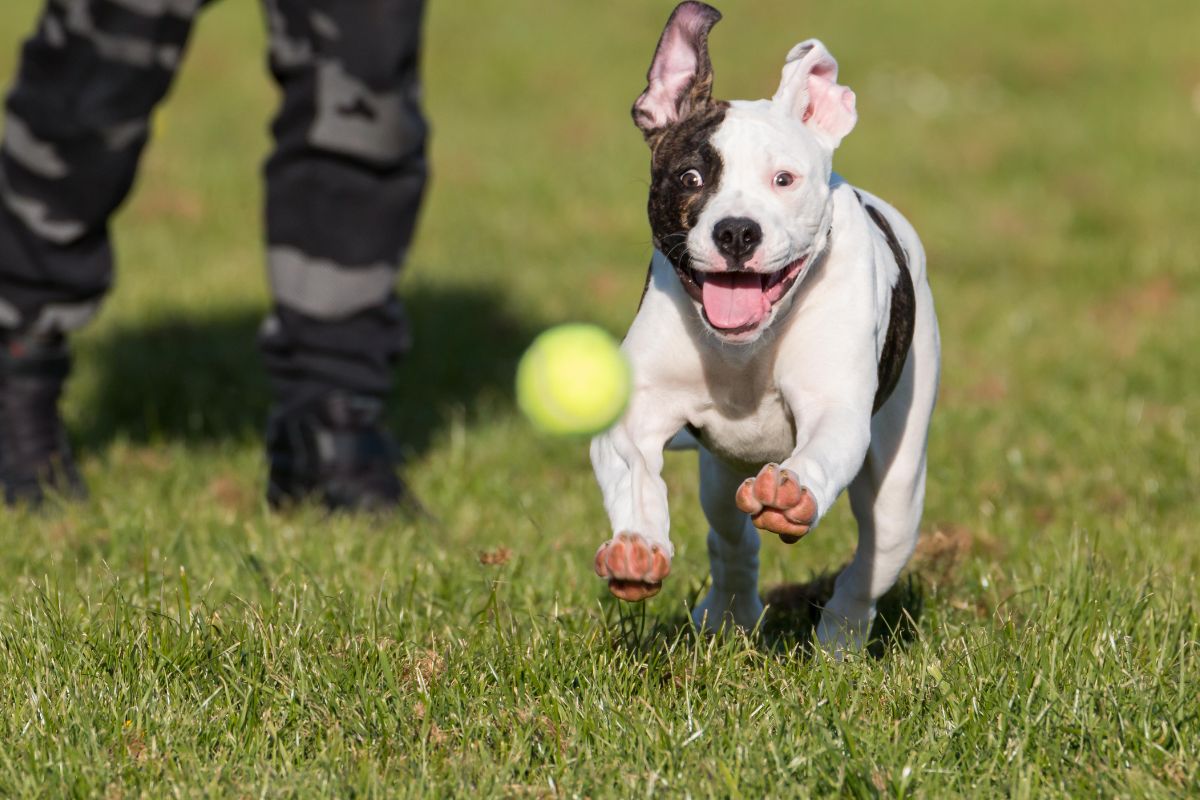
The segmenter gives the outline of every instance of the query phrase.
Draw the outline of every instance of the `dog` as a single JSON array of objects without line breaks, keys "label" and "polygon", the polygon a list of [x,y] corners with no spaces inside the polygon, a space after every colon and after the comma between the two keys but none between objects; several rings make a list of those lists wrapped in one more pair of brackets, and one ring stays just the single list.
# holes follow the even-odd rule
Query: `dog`
[{"label": "dog", "polygon": [[591,441],[590,456],[614,535],[595,554],[594,569],[617,598],[638,602],[659,592],[672,560],[667,490],[661,475],[665,448],[690,442],[698,446],[701,502],[707,522],[712,587],[692,613],[698,627],[713,631],[728,623],[751,630],[765,611],[757,590],[760,528],[792,544],[813,530],[845,489],[859,529],[857,553],[839,577],[817,627],[818,642],[839,654],[864,645],[879,599],[895,582],[915,548],[924,500],[927,436],[939,381],[940,339],[922,244],[912,226],[891,206],[832,172],[832,154],[857,121],[854,92],[837,83],[838,64],[820,40],[808,39],[787,53],[780,85],[770,101],[714,101],[708,36],[721,13],[702,2],[683,2],[674,10],[661,35],[642,92],[631,111],[652,152],[648,213],[655,245],[642,301],[622,346],[635,376],[629,406],[615,425]]}]

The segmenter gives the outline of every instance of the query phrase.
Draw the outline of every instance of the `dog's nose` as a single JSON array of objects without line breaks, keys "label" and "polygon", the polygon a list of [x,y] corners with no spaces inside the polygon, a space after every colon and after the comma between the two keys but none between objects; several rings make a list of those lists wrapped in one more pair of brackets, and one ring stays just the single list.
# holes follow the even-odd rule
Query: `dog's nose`
[{"label": "dog's nose", "polygon": [[718,250],[732,262],[730,266],[740,266],[754,251],[761,243],[763,238],[761,226],[752,219],[743,217],[731,217],[720,220],[713,228],[713,238]]}]

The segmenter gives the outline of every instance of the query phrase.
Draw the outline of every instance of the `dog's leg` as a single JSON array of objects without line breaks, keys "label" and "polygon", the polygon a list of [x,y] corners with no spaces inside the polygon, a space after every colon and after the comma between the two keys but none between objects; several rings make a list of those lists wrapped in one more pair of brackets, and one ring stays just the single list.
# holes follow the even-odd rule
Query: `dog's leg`
[{"label": "dog's leg", "polygon": [[823,610],[817,632],[818,641],[828,650],[838,656],[847,651],[859,649],[865,644],[875,617],[877,600],[893,586],[912,553],[918,537],[925,485],[925,459],[923,446],[919,454],[897,453],[895,459],[883,474],[879,474],[878,465],[887,463],[888,456],[873,446],[867,463],[848,489],[852,509],[858,524],[858,545],[854,558],[837,578],[834,594]]},{"label": "dog's leg", "polygon": [[609,581],[610,591],[619,598],[630,601],[642,600],[657,594],[669,570],[674,548],[669,539],[669,516],[666,485],[661,476],[664,444],[682,426],[682,420],[667,420],[641,411],[646,405],[636,396],[630,409],[616,426],[593,439],[590,454],[614,536],[597,550],[594,565],[596,573]]},{"label": "dog's leg", "polygon": [[793,544],[813,528],[861,468],[870,443],[870,409],[829,404],[822,407],[816,402],[799,399],[788,401],[792,407],[806,409],[807,413],[798,420],[797,444],[791,456],[780,464],[767,463],[756,476],[742,482],[734,496],[737,507],[749,514],[756,527],[778,534],[785,543]]},{"label": "dog's leg", "polygon": [[869,634],[877,600],[893,586],[912,553],[917,540],[924,501],[927,432],[937,389],[938,353],[936,322],[930,320],[922,345],[915,345],[896,392],[873,419],[871,447],[867,458],[848,490],[859,531],[857,554],[838,578],[833,596],[824,609],[817,631],[818,641],[835,655],[861,647]]},{"label": "dog's leg", "polygon": [[699,461],[701,503],[710,528],[707,539],[712,585],[706,597],[692,612],[693,621],[701,629],[715,631],[728,621],[744,629],[750,629],[757,624],[763,611],[758,592],[758,577],[760,536],[746,515],[730,501],[743,476],[722,463],[704,448],[699,449]]}]

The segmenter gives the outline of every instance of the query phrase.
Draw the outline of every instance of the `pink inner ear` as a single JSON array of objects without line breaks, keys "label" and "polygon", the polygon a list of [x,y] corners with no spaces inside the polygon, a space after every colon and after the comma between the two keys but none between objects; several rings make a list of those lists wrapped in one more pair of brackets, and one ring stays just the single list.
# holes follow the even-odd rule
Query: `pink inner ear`
[{"label": "pink inner ear", "polygon": [[851,90],[834,82],[827,77],[832,71],[818,67],[808,76],[808,104],[803,113],[802,120],[839,139],[847,134],[853,128],[857,118],[855,107],[855,95]]},{"label": "pink inner ear", "polygon": [[675,28],[668,33],[650,70],[650,84],[641,99],[637,101],[637,106],[652,116],[655,125],[664,125],[675,120],[678,114],[677,101],[690,80],[696,76],[696,52],[681,29]]},{"label": "pink inner ear", "polygon": [[651,83],[662,82],[676,89],[681,89],[683,84],[695,74],[698,64],[696,54],[692,45],[684,35],[682,27],[675,27],[669,32],[651,69],[650,78]]},{"label": "pink inner ear", "polygon": [[673,28],[666,36],[659,49],[650,71],[648,89],[638,102],[638,107],[652,117],[654,125],[663,125],[676,119],[678,98],[695,75],[698,67],[697,54],[681,28]]},{"label": "pink inner ear", "polygon": [[721,17],[718,11],[699,2],[684,2],[679,5],[672,14],[660,38],[648,75],[648,86],[635,103],[636,117],[644,132],[678,120],[686,91],[699,72],[702,59],[707,63],[706,34]]}]

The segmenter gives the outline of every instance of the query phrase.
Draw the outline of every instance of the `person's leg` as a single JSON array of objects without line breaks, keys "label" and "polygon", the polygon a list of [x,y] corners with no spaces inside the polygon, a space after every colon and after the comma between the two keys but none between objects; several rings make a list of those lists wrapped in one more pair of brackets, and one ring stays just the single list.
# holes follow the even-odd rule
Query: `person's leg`
[{"label": "person's leg", "polygon": [[393,364],[409,342],[405,316],[394,291],[396,277],[412,236],[426,178],[426,125],[419,106],[418,54],[423,2],[419,0],[265,0],[271,42],[270,67],[283,92],[282,106],[273,124],[276,146],[266,165],[267,262],[275,304],[259,338],[275,399],[266,439],[271,470],[268,498],[275,504],[311,496],[333,507],[390,507],[406,501],[405,490],[395,474],[395,452],[381,426],[382,402],[390,387]]},{"label": "person's leg", "polygon": [[3,143],[0,147],[0,480],[6,501],[40,501],[44,482],[72,495],[83,493],[57,414],[57,402],[70,366],[64,337],[93,316],[113,274],[107,219],[128,193],[148,134],[148,116],[170,85],[201,0],[60,0],[48,3],[36,29],[23,48],[17,77],[7,99]]}]

